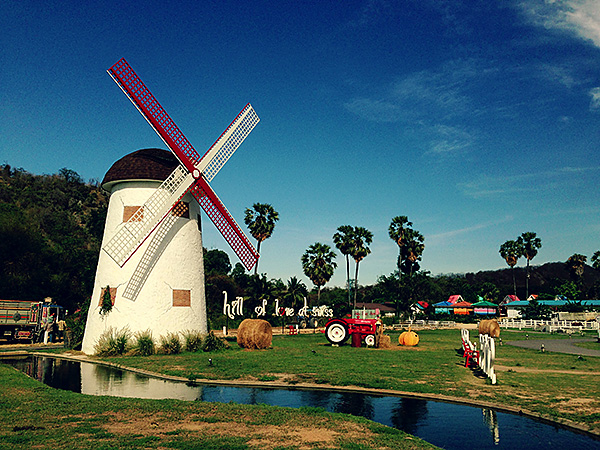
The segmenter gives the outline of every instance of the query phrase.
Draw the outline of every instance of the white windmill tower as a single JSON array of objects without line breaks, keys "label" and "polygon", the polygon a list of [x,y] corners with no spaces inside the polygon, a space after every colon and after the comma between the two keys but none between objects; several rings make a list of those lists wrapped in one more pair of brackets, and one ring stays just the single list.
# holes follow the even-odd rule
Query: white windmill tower
[{"label": "white windmill tower", "polygon": [[[102,185],[111,192],[101,252],[82,347],[83,352],[92,354],[99,336],[111,327],[118,329],[128,327],[131,332],[150,330],[155,337],[188,329],[207,331],[201,232],[199,224],[199,206],[204,210],[249,271],[260,257],[233,218],[208,184],[259,121],[252,107],[248,104],[207,152],[201,157],[170,118],[125,60],[121,59],[108,72],[164,141],[172,153],[156,149],[139,150],[117,161],[106,174]],[[112,308],[107,314],[100,314],[102,301],[107,289],[111,296]]]}]

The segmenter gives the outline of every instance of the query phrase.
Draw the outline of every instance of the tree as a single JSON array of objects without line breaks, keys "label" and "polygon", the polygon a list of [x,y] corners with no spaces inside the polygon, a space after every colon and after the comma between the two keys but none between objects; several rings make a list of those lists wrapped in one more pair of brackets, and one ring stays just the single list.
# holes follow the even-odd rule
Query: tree
[{"label": "tree", "polygon": [[521,246],[523,254],[527,261],[526,291],[526,298],[529,299],[529,289],[530,267],[530,261],[537,255],[538,251],[542,246],[541,239],[537,237],[536,232],[524,232],[517,240],[519,246]]},{"label": "tree", "polygon": [[[271,237],[275,224],[279,219],[279,215],[270,204],[255,203],[252,207],[245,210],[245,216],[244,221],[253,237],[257,240],[257,252],[260,254],[261,243],[268,238]],[[257,261],[254,272],[255,276],[258,272],[258,261]]]},{"label": "tree", "polygon": [[581,292],[578,287],[577,283],[570,281],[566,281],[559,286],[555,290],[555,295],[563,297],[569,300],[578,300],[581,296]]},{"label": "tree", "polygon": [[271,304],[273,300],[278,297],[279,292],[279,288],[276,283],[269,281],[265,275],[260,275],[252,275],[248,286],[246,292],[249,296],[247,303],[248,311],[255,311],[256,306],[261,306],[264,299]]},{"label": "tree", "polygon": [[500,246],[499,252],[502,258],[504,258],[506,262],[509,266],[511,270],[513,281],[514,294],[516,298],[516,281],[514,271],[514,267],[517,263],[518,259],[523,255],[523,250],[517,241],[513,240],[508,240]]},{"label": "tree", "polygon": [[370,231],[363,227],[355,227],[351,236],[351,244],[352,242],[351,255],[355,262],[355,280],[354,303],[354,308],[356,306],[358,287],[358,282],[359,264],[371,251],[368,246],[372,243],[373,234]]},{"label": "tree", "polygon": [[337,228],[337,232],[333,236],[333,241],[337,249],[344,255],[346,262],[346,275],[347,281],[348,301],[349,305],[351,301],[350,266],[350,256],[353,248],[352,243],[352,235],[354,231],[353,227],[349,225],[343,225]]},{"label": "tree", "polygon": [[287,283],[287,287],[285,296],[286,302],[291,308],[297,309],[303,302],[304,297],[307,295],[307,290],[306,285],[295,277],[291,277]]},{"label": "tree", "polygon": [[525,319],[537,320],[542,319],[548,319],[551,315],[551,311],[549,307],[540,303],[536,299],[532,299],[523,309],[522,313]]},{"label": "tree", "polygon": [[577,283],[581,285],[582,278],[587,260],[587,256],[580,254],[574,254],[570,256],[566,262],[566,264],[570,271],[572,279]]},{"label": "tree", "polygon": [[318,289],[318,294],[317,298],[319,302],[320,300],[321,287],[325,285],[332,277],[334,270],[337,265],[334,260],[336,256],[330,246],[317,242],[309,247],[302,257],[301,256],[302,267],[305,274],[313,283]]},{"label": "tree", "polygon": [[595,269],[600,270],[600,251],[596,251],[591,258],[591,260]]},{"label": "tree", "polygon": [[219,249],[215,249],[207,250],[204,247],[204,264],[205,276],[218,275],[227,275],[231,270],[231,265],[229,257],[227,253]]},{"label": "tree", "polygon": [[399,254],[397,263],[398,267],[398,280],[400,296],[405,296],[404,302],[400,297],[396,298],[397,312],[400,313],[400,306],[403,305],[405,311],[411,306],[416,290],[416,284],[413,279],[413,275],[419,271],[420,267],[419,262],[425,247],[424,242],[424,236],[418,231],[411,228],[412,224],[406,216],[398,216],[393,218],[388,230],[390,238],[395,241],[399,248]]},{"label": "tree", "polygon": [[412,226],[412,222],[408,221],[407,216],[395,216],[392,220],[388,230],[389,235],[392,240],[395,241],[399,248],[398,268],[399,274],[403,271],[401,269],[402,259],[402,249],[406,242],[405,240],[405,236],[407,228]]},{"label": "tree", "polygon": [[400,265],[402,272],[410,277],[420,269],[420,266],[418,262],[420,260],[425,247],[424,242],[424,236],[418,231],[411,229],[406,229],[404,238],[405,242],[400,253],[401,260]]}]

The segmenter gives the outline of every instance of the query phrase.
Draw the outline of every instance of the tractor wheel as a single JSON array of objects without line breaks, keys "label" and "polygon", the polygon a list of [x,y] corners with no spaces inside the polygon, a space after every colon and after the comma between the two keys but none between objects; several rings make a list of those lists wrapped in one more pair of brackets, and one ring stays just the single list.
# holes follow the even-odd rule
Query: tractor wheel
[{"label": "tractor wheel", "polygon": [[365,336],[365,343],[367,346],[371,346],[374,347],[376,342],[375,335],[370,334]]},{"label": "tractor wheel", "polygon": [[347,326],[340,322],[331,322],[326,328],[325,333],[326,337],[330,343],[335,344],[340,344],[344,342],[348,339],[349,335]]}]

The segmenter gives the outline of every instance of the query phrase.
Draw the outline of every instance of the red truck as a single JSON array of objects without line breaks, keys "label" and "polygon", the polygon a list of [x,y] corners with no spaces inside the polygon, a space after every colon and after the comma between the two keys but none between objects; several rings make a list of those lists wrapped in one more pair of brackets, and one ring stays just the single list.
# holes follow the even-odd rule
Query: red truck
[{"label": "red truck", "polygon": [[0,300],[0,339],[4,339],[10,341],[24,341],[35,342],[39,341],[42,334],[43,326],[50,314],[54,314],[56,321],[63,319],[65,315],[61,306],[47,302],[40,302],[16,300]]},{"label": "red truck", "polygon": [[328,321],[325,327],[325,336],[330,343],[338,345],[344,343],[352,335],[352,345],[358,347],[364,342],[367,346],[377,346],[379,338],[382,332],[382,321],[378,318],[379,310],[353,310],[351,318],[344,318],[332,319]]}]

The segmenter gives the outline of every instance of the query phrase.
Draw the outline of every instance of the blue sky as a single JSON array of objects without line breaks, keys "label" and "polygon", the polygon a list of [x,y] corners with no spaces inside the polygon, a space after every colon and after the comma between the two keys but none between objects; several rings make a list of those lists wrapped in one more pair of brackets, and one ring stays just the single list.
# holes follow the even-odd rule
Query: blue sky
[{"label": "blue sky", "polygon": [[[595,0],[453,1],[432,0],[315,2],[291,1],[252,1],[158,2],[43,2],[22,0],[0,3],[0,162],[38,174],[55,173],[63,166],[76,171],[85,179],[101,179],[113,162],[136,149],[165,146],[105,71],[124,56],[200,153],[206,150],[248,101],[262,120],[213,181],[213,188],[242,226],[244,209],[256,202],[272,204],[281,216],[272,238],[264,243],[259,270],[272,278],[303,277],[299,257],[315,241],[332,244],[332,236],[339,225],[363,226],[375,233],[370,255],[361,263],[359,282],[366,285],[395,269],[397,248],[386,232],[393,216],[406,215],[426,238],[422,267],[434,274],[459,273],[508,267],[498,254],[499,245],[527,231],[535,231],[544,244],[533,264],[565,260],[575,252],[590,256],[600,248],[600,3]],[[203,225],[205,246],[229,251],[207,218]],[[331,286],[345,284],[344,261],[341,256]]]}]

